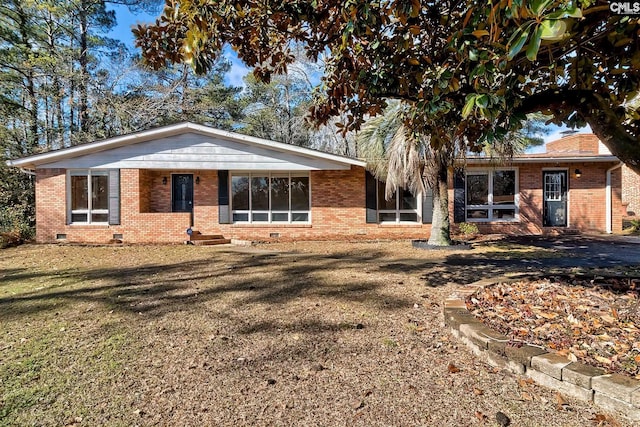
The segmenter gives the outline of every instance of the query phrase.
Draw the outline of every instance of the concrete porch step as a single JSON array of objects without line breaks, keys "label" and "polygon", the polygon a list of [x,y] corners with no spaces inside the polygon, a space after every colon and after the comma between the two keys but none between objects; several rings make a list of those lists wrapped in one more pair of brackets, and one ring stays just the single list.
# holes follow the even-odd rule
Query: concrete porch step
[{"label": "concrete porch step", "polygon": [[189,243],[195,245],[214,245],[227,244],[231,243],[231,239],[226,239],[223,235],[215,234],[203,234],[195,229],[190,236]]},{"label": "concrete porch step", "polygon": [[203,239],[193,240],[190,242],[194,245],[199,245],[197,246],[206,245],[213,245],[230,244],[232,240],[228,239],[222,238],[217,238],[215,239]]},{"label": "concrete porch step", "polygon": [[545,236],[556,237],[554,236],[573,235],[580,235],[581,231],[575,228],[557,227],[549,227],[544,230],[542,234]]},{"label": "concrete porch step", "polygon": [[202,234],[198,231],[194,230],[190,237],[191,242],[192,241],[211,240],[225,239],[223,235],[206,234]]}]

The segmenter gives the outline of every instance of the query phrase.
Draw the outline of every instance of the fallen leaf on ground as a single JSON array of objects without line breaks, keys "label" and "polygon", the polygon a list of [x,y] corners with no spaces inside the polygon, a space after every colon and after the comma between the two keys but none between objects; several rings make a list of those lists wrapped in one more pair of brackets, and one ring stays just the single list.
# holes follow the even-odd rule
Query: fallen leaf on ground
[{"label": "fallen leaf on ground", "polygon": [[535,382],[530,378],[525,379],[523,378],[519,378],[518,381],[519,386],[522,388],[527,388],[527,386],[532,384]]},{"label": "fallen leaf on ground", "polygon": [[591,280],[585,277],[550,276],[546,279],[525,280],[508,283],[500,283],[480,289],[466,300],[469,310],[489,327],[507,336],[515,342],[540,346],[565,356],[573,362],[580,362],[632,377],[640,376],[639,331],[636,325],[640,325],[640,296],[637,291],[640,279],[610,277]]},{"label": "fallen leaf on ground", "polygon": [[481,421],[485,421],[488,417],[486,415],[479,411],[476,411],[475,414],[476,418]]},{"label": "fallen leaf on ground", "polygon": [[558,406],[559,409],[566,409],[566,406],[567,408],[569,404],[568,403],[562,395],[558,392],[556,392],[555,396],[556,402]]}]

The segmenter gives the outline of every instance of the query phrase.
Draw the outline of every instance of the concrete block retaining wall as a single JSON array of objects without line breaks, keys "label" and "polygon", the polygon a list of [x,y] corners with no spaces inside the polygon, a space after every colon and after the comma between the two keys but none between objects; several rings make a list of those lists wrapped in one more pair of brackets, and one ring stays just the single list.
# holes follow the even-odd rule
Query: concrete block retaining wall
[{"label": "concrete block retaining wall", "polygon": [[576,362],[572,362],[567,358],[540,347],[528,345],[514,346],[509,343],[509,338],[490,329],[468,311],[464,299],[486,284],[480,285],[469,285],[462,287],[445,302],[443,311],[445,324],[450,327],[452,334],[467,345],[477,357],[490,365],[508,370],[516,374],[527,376],[539,384],[580,400],[591,402],[607,411],[619,413],[631,421],[640,422],[640,381],[618,374],[605,374],[604,370]]}]

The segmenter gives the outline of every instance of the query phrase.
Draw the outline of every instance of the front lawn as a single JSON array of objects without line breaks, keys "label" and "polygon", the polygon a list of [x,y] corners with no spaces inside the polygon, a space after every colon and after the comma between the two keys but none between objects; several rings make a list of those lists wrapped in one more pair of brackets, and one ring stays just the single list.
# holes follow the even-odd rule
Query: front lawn
[{"label": "front lawn", "polygon": [[554,425],[587,425],[599,419],[596,407],[567,399],[571,410],[558,410],[555,393],[478,362],[466,348],[454,340],[442,323],[441,304],[454,288],[452,282],[466,283],[495,274],[509,273],[511,259],[557,257],[557,252],[506,243],[455,253],[418,251],[405,242],[276,244],[254,248],[172,246],[76,246],[30,245],[0,250],[0,425],[92,426],[97,425],[430,425],[491,425],[498,411],[506,413],[517,426]]}]

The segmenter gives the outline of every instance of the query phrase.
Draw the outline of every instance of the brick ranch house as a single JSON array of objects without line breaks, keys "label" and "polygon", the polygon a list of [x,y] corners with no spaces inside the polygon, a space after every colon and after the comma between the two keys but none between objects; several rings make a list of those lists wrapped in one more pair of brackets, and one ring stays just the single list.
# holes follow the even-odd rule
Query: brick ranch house
[{"label": "brick ranch house", "polygon": [[[9,165],[36,173],[36,241],[44,243],[57,241],[103,243],[115,240],[131,243],[157,242],[180,243],[190,238],[218,240],[426,238],[430,232],[432,198],[427,195],[412,196],[408,191],[399,191],[392,200],[384,200],[384,183],[377,182],[366,170],[364,161],[219,130],[191,123],[181,123],[9,161]],[[483,158],[468,159],[465,170],[457,169],[450,177],[450,213],[455,223],[475,222],[483,232],[539,234],[572,231],[616,232],[622,228],[622,167],[616,157],[596,151],[582,150],[582,143],[592,150],[593,140],[581,137],[572,139],[562,139],[547,154],[514,158],[509,163],[498,166]]]}]

